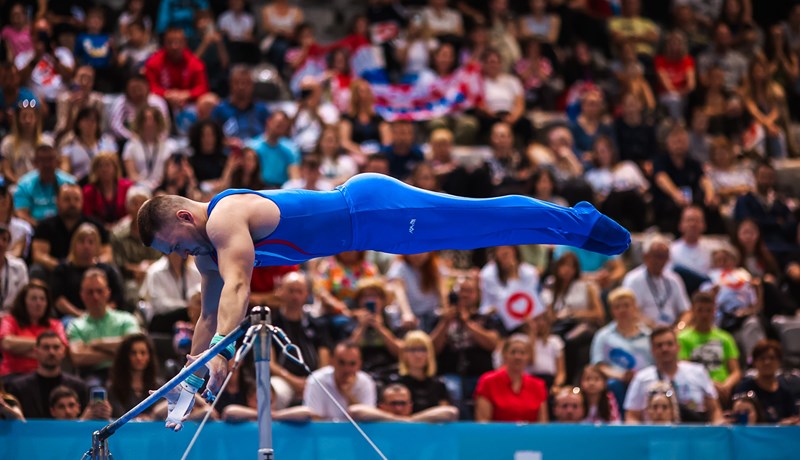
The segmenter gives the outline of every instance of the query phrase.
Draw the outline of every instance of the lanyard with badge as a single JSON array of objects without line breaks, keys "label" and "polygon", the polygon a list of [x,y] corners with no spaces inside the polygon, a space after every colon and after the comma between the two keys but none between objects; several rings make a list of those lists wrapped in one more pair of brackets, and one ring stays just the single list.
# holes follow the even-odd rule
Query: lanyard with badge
[{"label": "lanyard with badge", "polygon": [[663,296],[659,294],[659,289],[657,289],[656,284],[652,277],[647,272],[646,277],[648,288],[654,300],[659,311],[659,319],[663,322],[668,323],[672,322],[670,317],[666,313],[664,309],[671,296],[671,286],[668,280],[662,276],[664,289],[663,290]]}]

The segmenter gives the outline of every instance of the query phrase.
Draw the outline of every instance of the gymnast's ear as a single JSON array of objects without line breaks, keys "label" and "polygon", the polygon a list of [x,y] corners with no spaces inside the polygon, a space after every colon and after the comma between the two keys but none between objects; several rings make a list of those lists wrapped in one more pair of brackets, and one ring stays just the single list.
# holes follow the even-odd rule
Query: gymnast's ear
[{"label": "gymnast's ear", "polygon": [[195,219],[193,215],[190,211],[186,210],[178,210],[176,213],[176,217],[182,222],[190,223],[194,223]]}]

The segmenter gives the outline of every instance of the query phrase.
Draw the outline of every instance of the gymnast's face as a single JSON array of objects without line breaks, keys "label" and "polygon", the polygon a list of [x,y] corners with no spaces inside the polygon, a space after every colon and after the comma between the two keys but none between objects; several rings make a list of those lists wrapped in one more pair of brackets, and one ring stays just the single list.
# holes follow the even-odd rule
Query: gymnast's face
[{"label": "gymnast's face", "polygon": [[184,210],[179,210],[176,214],[176,219],[172,222],[165,225],[162,229],[155,233],[152,247],[165,254],[175,253],[180,254],[185,260],[189,255],[198,256],[209,255],[213,253],[214,249],[210,242],[201,232],[197,227],[197,223],[191,212]]}]

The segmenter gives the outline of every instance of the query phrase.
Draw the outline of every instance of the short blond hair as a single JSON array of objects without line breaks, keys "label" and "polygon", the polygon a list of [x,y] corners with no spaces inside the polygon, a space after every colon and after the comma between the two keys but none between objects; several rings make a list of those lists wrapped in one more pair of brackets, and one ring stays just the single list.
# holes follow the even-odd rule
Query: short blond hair
[{"label": "short blond hair", "polygon": [[631,299],[634,303],[638,303],[636,295],[634,291],[628,288],[624,287],[618,287],[610,292],[608,296],[608,301],[609,305],[613,305],[620,300],[625,299]]},{"label": "short blond hair", "polygon": [[[427,351],[427,363],[426,376],[431,377],[435,376],[437,372],[437,368],[436,357],[433,344],[429,335],[423,331],[419,330],[415,330],[407,333],[403,340],[403,348],[414,345],[421,345],[425,347]],[[408,364],[401,353],[399,361],[399,374],[402,376],[409,374]]]}]

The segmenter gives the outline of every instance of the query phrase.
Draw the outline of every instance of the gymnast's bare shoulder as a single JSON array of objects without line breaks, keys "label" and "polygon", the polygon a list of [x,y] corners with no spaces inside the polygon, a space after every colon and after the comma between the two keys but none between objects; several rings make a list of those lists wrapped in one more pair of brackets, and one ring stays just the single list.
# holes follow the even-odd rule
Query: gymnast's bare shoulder
[{"label": "gymnast's bare shoulder", "polygon": [[238,238],[245,237],[245,233],[249,234],[249,240],[254,241],[269,235],[276,229],[280,220],[280,210],[274,202],[258,195],[252,194],[237,194],[227,196],[218,201],[206,223],[206,232],[213,243],[222,239],[228,240],[234,235]]}]

